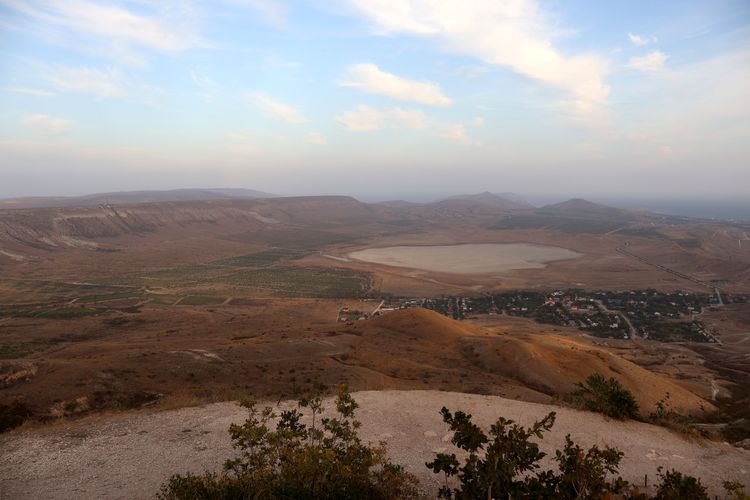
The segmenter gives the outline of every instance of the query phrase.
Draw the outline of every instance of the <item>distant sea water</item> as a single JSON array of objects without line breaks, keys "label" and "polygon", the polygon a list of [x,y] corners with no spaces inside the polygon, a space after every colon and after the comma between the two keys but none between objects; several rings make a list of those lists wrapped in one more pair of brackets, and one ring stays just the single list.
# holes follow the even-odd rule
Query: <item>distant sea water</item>
[{"label": "distant sea water", "polygon": [[674,200],[643,199],[639,200],[610,200],[610,205],[626,208],[642,208],[659,213],[701,218],[731,220],[750,221],[750,199],[744,200]]},{"label": "distant sea water", "polygon": [[[639,198],[611,197],[590,197],[582,196],[590,201],[619,208],[633,208],[646,209],[658,213],[699,218],[741,221],[750,221],[750,196],[746,199],[731,198],[720,200],[715,199]],[[538,206],[564,201],[564,198],[548,197],[529,197],[530,202]]]}]

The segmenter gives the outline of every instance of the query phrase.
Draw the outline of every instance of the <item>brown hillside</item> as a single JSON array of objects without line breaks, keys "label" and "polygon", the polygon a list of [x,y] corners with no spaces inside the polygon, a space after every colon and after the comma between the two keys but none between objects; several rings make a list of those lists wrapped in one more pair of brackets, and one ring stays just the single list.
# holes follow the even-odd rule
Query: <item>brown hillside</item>
[{"label": "brown hillside", "polygon": [[652,372],[603,349],[577,340],[552,334],[539,335],[510,333],[499,334],[467,322],[459,322],[425,309],[413,309],[397,312],[369,321],[364,327],[364,336],[392,354],[395,366],[429,365],[439,358],[446,367],[459,367],[468,361],[476,368],[488,374],[500,375],[524,384],[529,388],[549,395],[560,396],[574,391],[577,384],[596,371],[607,377],[614,377],[633,393],[644,414],[653,411],[657,402],[668,396],[671,407],[684,412],[697,412],[714,409],[711,404],[663,376]]}]

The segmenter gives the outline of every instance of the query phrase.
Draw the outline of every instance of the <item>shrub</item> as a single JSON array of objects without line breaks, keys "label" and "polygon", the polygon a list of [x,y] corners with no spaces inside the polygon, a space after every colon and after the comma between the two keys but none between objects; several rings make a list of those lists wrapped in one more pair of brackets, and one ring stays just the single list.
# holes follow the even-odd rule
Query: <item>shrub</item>
[{"label": "shrub", "polygon": [[32,410],[28,405],[21,401],[15,401],[7,405],[5,404],[0,404],[0,433],[5,432],[19,426],[32,416]]},{"label": "shrub", "polygon": [[614,378],[607,379],[600,374],[595,373],[586,378],[584,383],[577,383],[579,389],[572,394],[572,401],[580,407],[592,411],[602,413],[612,418],[623,420],[630,418],[635,419],[639,418],[639,408],[631,392],[626,389]]},{"label": "shrub", "polygon": [[723,486],[727,494],[728,500],[750,500],[750,496],[745,492],[745,488],[743,484],[738,481],[724,481]]},{"label": "shrub", "polygon": [[[566,435],[566,447],[556,452],[559,474],[552,471],[539,471],[539,462],[545,455],[530,439],[534,437],[541,438],[554,424],[556,413],[552,412],[527,429],[511,421],[500,417],[491,427],[488,436],[471,421],[471,416],[459,411],[453,414],[444,407],[441,411],[444,420],[454,433],[452,443],[470,454],[462,464],[454,454],[439,453],[433,461],[425,465],[435,473],[444,473],[445,485],[439,490],[439,497],[461,499],[492,498],[600,498],[606,494],[618,492],[627,485],[620,477],[613,482],[607,481],[607,475],[616,473],[623,454],[615,449],[608,447],[602,450],[595,446],[585,452]],[[457,488],[451,489],[448,480],[455,475],[460,483]]]},{"label": "shrub", "polygon": [[668,470],[662,473],[662,468],[658,467],[658,475],[660,479],[654,500],[682,500],[686,499],[697,500],[709,500],[707,490],[700,480],[691,476],[683,474],[675,470]]},{"label": "shrub", "polygon": [[[357,434],[360,423],[353,419],[357,404],[343,386],[335,401],[338,417],[322,419],[322,399],[318,396],[300,400],[298,409],[281,411],[274,430],[270,425],[277,416],[269,406],[259,411],[252,401],[242,403],[250,413],[244,424],[229,427],[234,447],[240,451],[239,457],[226,461],[222,474],[175,475],[162,487],[159,497],[165,499],[248,499],[252,498],[275,499],[386,499],[413,498],[417,497],[416,478],[404,471],[402,467],[387,461],[384,446],[372,447],[361,442]],[[309,426],[301,422],[303,416],[299,408],[310,408],[312,421]]]}]

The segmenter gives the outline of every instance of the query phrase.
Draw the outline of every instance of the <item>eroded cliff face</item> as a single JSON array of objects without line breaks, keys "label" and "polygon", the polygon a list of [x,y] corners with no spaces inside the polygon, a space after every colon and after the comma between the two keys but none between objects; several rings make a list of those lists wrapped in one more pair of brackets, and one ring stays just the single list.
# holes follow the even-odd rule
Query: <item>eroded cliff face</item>
[{"label": "eroded cliff face", "polygon": [[0,210],[0,251],[10,254],[23,249],[42,249],[98,247],[107,239],[125,235],[145,235],[172,228],[186,229],[192,226],[208,225],[250,229],[266,226],[291,225],[304,225],[311,222],[357,223],[372,220],[373,210],[367,205],[347,197],[301,197],[264,200],[233,200],[161,203],[130,205],[102,205],[90,207],[54,208],[17,210]]}]

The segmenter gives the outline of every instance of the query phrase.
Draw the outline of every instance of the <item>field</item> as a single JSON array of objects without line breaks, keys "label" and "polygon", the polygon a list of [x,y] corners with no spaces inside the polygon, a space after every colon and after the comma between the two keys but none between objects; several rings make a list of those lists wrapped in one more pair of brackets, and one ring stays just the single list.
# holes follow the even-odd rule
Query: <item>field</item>
[{"label": "field", "polygon": [[[341,310],[358,311],[365,317],[388,301],[454,296],[489,297],[513,290],[527,290],[543,296],[553,290],[682,290],[713,296],[718,286],[725,297],[750,293],[750,245],[737,244],[744,230],[731,224],[607,212],[599,215],[528,210],[506,212],[456,204],[411,206],[367,205],[345,197],[308,198],[134,205],[117,208],[119,215],[128,214],[128,228],[96,207],[0,211],[0,249],[16,257],[0,256],[0,405],[22,400],[39,420],[155,405],[162,408],[235,398],[243,394],[269,398],[290,395],[319,381],[331,384],[347,382],[355,389],[435,389],[488,394],[540,402],[557,401],[594,367],[628,383],[649,409],[663,393],[678,394],[684,410],[719,407],[720,426],[739,414],[747,396],[739,383],[747,373],[747,321],[741,305],[720,307],[700,315],[725,344],[713,347],[679,334],[662,340],[601,338],[573,327],[539,323],[522,317],[478,315],[447,324],[420,313],[337,323]],[[366,262],[361,252],[385,247],[521,249],[523,259],[547,262],[534,268],[507,264],[508,254],[492,255],[504,264],[501,270],[482,253],[452,253],[440,262],[421,253],[404,262]],[[530,256],[528,250],[554,247],[555,255]],[[665,387],[647,394],[640,387]]]}]

